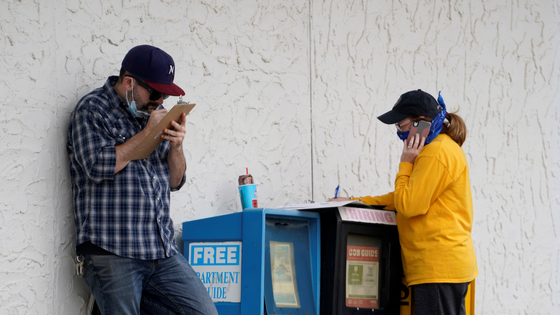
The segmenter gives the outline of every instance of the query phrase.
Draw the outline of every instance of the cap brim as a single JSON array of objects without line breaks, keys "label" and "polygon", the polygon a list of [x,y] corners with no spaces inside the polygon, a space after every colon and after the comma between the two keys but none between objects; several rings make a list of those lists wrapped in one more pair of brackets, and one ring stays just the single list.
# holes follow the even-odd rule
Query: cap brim
[{"label": "cap brim", "polygon": [[392,110],[390,111],[389,111],[384,114],[377,117],[380,121],[386,124],[394,124],[399,122],[409,117],[409,115],[400,113]]},{"label": "cap brim", "polygon": [[173,83],[171,84],[166,84],[156,83],[147,81],[143,81],[147,84],[154,89],[164,94],[170,95],[173,96],[178,96],[185,95],[185,93],[180,87]]}]

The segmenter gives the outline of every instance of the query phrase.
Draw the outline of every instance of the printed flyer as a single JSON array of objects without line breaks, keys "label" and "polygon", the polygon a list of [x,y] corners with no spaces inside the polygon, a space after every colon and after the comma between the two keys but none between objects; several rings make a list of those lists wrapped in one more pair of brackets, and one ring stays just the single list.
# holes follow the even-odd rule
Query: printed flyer
[{"label": "printed flyer", "polygon": [[354,246],[347,245],[346,272],[346,307],[377,309],[379,308],[378,286],[379,280],[379,247]]},{"label": "printed flyer", "polygon": [[282,307],[299,308],[300,306],[297,289],[297,285],[295,271],[295,266],[293,252],[293,243],[270,241],[270,251],[273,294],[275,303],[277,307]]}]

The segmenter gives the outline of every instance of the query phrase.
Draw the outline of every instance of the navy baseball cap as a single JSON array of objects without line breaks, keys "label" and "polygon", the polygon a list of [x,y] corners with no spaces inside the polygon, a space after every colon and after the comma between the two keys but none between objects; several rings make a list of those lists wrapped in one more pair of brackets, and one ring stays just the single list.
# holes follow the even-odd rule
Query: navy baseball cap
[{"label": "navy baseball cap", "polygon": [[122,62],[122,67],[132,75],[142,80],[148,85],[154,89],[164,94],[175,96],[186,95],[180,87],[173,83],[175,72],[175,65],[172,57],[162,50],[156,47],[148,45],[139,45],[129,50]]},{"label": "navy baseball cap", "polygon": [[438,103],[433,96],[419,89],[417,90],[407,92],[401,95],[391,110],[384,114],[376,117],[385,124],[394,124],[412,116],[422,116],[434,118],[444,109]]}]

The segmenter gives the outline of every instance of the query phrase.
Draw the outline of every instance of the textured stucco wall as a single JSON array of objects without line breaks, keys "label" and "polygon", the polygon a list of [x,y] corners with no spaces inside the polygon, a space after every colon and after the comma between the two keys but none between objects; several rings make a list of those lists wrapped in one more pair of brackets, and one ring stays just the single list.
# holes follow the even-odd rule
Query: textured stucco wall
[{"label": "textured stucco wall", "polygon": [[554,314],[560,313],[560,212],[560,127],[558,123],[560,120],[560,89],[556,88],[560,85],[560,35],[558,31],[560,28],[560,1],[555,1],[554,10],[554,20],[552,24],[554,31],[553,39],[551,41],[554,54],[553,73],[551,80],[551,85],[553,88],[553,100],[548,115],[548,120],[551,125],[550,130],[549,172],[550,172],[549,193],[551,200],[551,208],[553,231],[553,236],[551,237],[552,249],[550,261],[551,261],[551,276],[550,282],[552,293],[552,310]]},{"label": "textured stucco wall", "polygon": [[[151,0],[147,1],[3,0],[0,4],[0,177],[0,314],[84,314],[89,292],[82,279],[73,275],[74,226],[65,141],[69,113],[79,98],[118,72],[123,55],[134,45],[148,43],[159,46],[172,55],[177,63],[176,82],[187,92],[187,99],[198,104],[188,118],[185,152],[188,163],[188,184],[172,197],[173,218],[180,238],[181,221],[240,211],[235,180],[248,167],[258,183],[259,206],[270,207],[312,199],[324,200],[332,195],[334,187],[340,183],[343,195],[381,194],[391,190],[401,148],[392,128],[379,123],[375,117],[389,109],[402,92],[419,87],[435,95],[440,89],[450,111],[459,110],[470,131],[464,148],[469,158],[475,208],[474,240],[480,269],[476,290],[476,314],[560,314],[559,237],[560,139],[558,95],[558,3],[551,1],[344,1],[257,1]],[[173,97],[164,104],[172,106]]]}]

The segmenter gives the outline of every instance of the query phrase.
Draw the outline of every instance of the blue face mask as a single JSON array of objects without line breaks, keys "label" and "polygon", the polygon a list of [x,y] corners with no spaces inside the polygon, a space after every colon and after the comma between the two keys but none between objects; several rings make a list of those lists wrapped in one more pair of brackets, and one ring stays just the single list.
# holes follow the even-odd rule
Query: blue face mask
[{"label": "blue face mask", "polygon": [[133,92],[134,85],[132,85],[132,91],[131,89],[132,97],[132,102],[129,102],[128,97],[128,93],[126,93],[126,99],[128,107],[129,112],[131,113],[133,117],[137,118],[141,118],[148,117],[150,114],[148,112],[140,111],[137,109],[136,103],[133,98],[134,97]]},{"label": "blue face mask", "polygon": [[137,109],[135,101],[131,101],[133,102],[128,103],[128,109],[130,113],[131,113],[133,117],[138,118],[142,117],[137,111]]},{"label": "blue face mask", "polygon": [[132,102],[129,102],[128,98],[128,94],[126,91],[125,94],[126,100],[128,107],[129,112],[131,113],[133,117],[138,118],[142,117],[137,111],[137,107],[133,97],[133,91],[134,85],[133,83],[131,92],[132,94]]},{"label": "blue face mask", "polygon": [[404,141],[408,138],[409,132],[410,131],[403,132],[397,131],[397,136],[403,141]]}]

